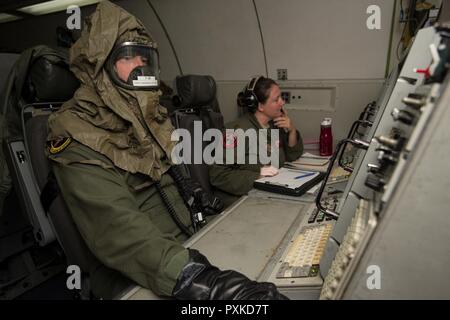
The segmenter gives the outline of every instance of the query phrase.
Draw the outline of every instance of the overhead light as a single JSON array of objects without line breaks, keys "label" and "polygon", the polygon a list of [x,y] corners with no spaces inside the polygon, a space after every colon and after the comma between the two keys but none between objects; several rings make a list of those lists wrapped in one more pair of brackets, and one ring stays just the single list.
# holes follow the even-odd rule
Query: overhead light
[{"label": "overhead light", "polygon": [[60,11],[65,11],[70,5],[75,5],[80,7],[97,3],[103,0],[53,0],[29,6],[18,9],[16,10],[18,11],[34,15],[42,15]]},{"label": "overhead light", "polygon": [[0,13],[0,23],[3,23],[12,21],[16,20],[21,19],[21,17],[9,14],[4,13]]}]

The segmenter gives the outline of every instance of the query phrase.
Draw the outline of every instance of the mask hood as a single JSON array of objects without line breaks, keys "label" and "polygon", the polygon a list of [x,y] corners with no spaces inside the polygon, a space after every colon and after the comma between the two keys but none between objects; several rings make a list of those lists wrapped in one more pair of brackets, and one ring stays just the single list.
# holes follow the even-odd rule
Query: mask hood
[{"label": "mask hood", "polygon": [[73,99],[68,102],[57,112],[49,117],[49,140],[65,137],[69,137],[103,154],[113,161],[115,165],[127,171],[145,173],[157,181],[170,165],[170,153],[174,145],[170,139],[173,129],[165,108],[159,105],[160,90],[132,90],[119,86],[111,79],[106,67],[107,61],[114,48],[126,42],[136,42],[145,46],[151,46],[156,50],[156,44],[141,22],[123,9],[107,1],[103,1],[97,7],[95,12],[89,17],[80,37],[70,50],[70,68],[82,84],[75,94]]}]

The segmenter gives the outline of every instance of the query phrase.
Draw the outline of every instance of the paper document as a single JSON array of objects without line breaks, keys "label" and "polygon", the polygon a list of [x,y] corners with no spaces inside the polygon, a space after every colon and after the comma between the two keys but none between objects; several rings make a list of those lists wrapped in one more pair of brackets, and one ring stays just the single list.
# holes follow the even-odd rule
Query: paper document
[{"label": "paper document", "polygon": [[311,154],[306,152],[299,158],[291,162],[294,164],[306,165],[313,166],[323,166],[328,164],[329,162],[329,157],[322,157]]},{"label": "paper document", "polygon": [[300,188],[302,186],[315,178],[320,174],[319,172],[307,171],[295,169],[289,169],[284,167],[279,169],[279,173],[272,177],[264,177],[257,180],[254,182],[261,183],[270,184],[274,185],[281,186],[292,189]]},{"label": "paper document", "polygon": [[315,171],[326,172],[329,162],[329,157],[322,157],[314,155],[310,153],[306,152],[299,158],[291,162],[286,162],[284,166],[290,168],[302,169],[304,170]]},{"label": "paper document", "polygon": [[345,181],[350,177],[351,173],[346,171],[342,168],[338,166],[332,169],[328,182],[331,183]]},{"label": "paper document", "polygon": [[306,152],[304,152],[300,158],[305,158],[322,159],[328,159],[329,161],[330,157],[331,156],[322,156],[313,154]]}]

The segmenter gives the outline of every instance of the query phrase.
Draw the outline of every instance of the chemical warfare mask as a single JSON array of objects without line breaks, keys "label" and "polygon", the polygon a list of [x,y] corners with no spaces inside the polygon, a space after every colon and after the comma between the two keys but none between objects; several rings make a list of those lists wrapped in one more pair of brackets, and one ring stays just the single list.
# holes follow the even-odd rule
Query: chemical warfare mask
[{"label": "chemical warfare mask", "polygon": [[135,90],[154,90],[159,88],[159,68],[158,51],[150,44],[143,45],[136,42],[124,42],[113,49],[107,61],[106,67],[109,74],[115,84],[126,89]]}]

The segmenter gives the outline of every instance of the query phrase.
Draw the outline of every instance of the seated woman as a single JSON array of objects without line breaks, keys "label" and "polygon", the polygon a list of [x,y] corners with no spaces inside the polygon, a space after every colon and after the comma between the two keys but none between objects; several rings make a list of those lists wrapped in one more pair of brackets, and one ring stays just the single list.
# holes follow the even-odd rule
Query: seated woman
[{"label": "seated woman", "polygon": [[[253,78],[245,88],[238,96],[238,104],[246,110],[245,114],[237,120],[226,125],[226,129],[242,129],[245,131],[249,129],[259,130],[264,129],[268,129],[268,144],[272,149],[277,148],[279,159],[278,163],[280,167],[287,161],[292,161],[300,157],[303,152],[303,144],[301,136],[283,108],[285,103],[281,96],[281,92],[279,86],[274,80],[260,76]],[[269,176],[277,174],[278,171],[276,167],[269,165],[263,165],[258,158],[258,163],[252,164],[248,162],[241,164],[236,163],[230,164],[217,164],[210,166],[209,174],[211,184],[216,188],[215,192],[223,201],[226,206],[230,205],[233,202],[239,197],[246,194],[252,189],[254,181],[262,176]],[[279,129],[279,141],[270,141],[271,134],[270,130]],[[245,149],[247,162],[249,154],[249,147],[247,143]],[[224,143],[226,149],[228,144]],[[235,143],[233,148],[237,149]]]}]

